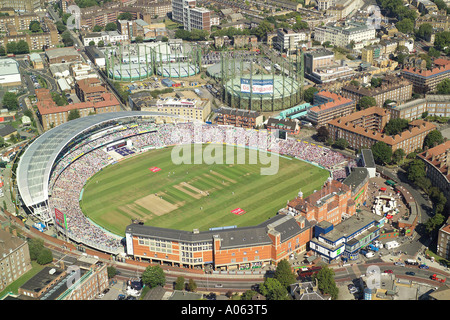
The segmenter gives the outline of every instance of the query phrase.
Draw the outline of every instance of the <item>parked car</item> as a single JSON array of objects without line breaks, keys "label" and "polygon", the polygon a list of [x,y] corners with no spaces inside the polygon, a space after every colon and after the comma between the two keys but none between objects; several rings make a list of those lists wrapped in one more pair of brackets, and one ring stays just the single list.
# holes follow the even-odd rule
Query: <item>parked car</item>
[{"label": "parked car", "polygon": [[399,266],[400,266],[404,267],[405,265],[405,263],[399,262],[395,262],[394,265]]},{"label": "parked car", "polygon": [[419,265],[419,268],[422,269],[429,269],[429,266],[425,265],[426,264],[423,264]]},{"label": "parked car", "polygon": [[404,274],[408,275],[413,276],[415,275],[415,272],[409,271]]},{"label": "parked car", "polygon": [[394,272],[391,270],[385,270],[384,273],[388,273],[391,274]]}]

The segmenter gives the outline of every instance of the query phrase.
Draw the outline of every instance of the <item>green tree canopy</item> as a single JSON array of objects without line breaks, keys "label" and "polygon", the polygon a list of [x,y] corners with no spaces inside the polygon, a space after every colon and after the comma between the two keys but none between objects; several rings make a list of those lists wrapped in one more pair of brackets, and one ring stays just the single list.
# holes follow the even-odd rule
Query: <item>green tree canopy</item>
[{"label": "green tree canopy", "polygon": [[34,33],[42,31],[41,30],[41,26],[39,21],[34,20],[30,22],[29,26],[29,30]]},{"label": "green tree canopy", "polygon": [[433,33],[433,29],[432,25],[428,23],[425,23],[420,25],[416,33],[416,36],[422,39],[426,39]]},{"label": "green tree canopy", "polygon": [[39,253],[37,257],[36,262],[41,265],[45,265],[52,262],[53,260],[53,256],[52,251],[46,248],[43,248]]},{"label": "green tree canopy", "polygon": [[379,141],[374,144],[371,148],[375,162],[381,165],[384,165],[390,163],[392,156],[392,150],[390,146],[385,143],[381,141]]},{"label": "green tree canopy", "polygon": [[424,140],[424,148],[426,147],[431,148],[444,142],[444,139],[441,132],[438,130],[434,130],[427,134],[427,135]]},{"label": "green tree canopy", "polygon": [[103,30],[103,27],[99,25],[96,25],[94,26],[92,31],[95,32],[99,32]]},{"label": "green tree canopy", "polygon": [[18,100],[16,94],[11,92],[5,92],[2,102],[3,106],[4,106],[9,110],[17,110],[19,106]]},{"label": "green tree canopy", "polygon": [[314,274],[314,279],[317,279],[318,283],[318,287],[320,291],[324,294],[330,295],[333,300],[336,300],[338,296],[339,290],[336,285],[334,278],[335,273],[332,269],[327,266],[325,266],[320,269],[318,273]]},{"label": "green tree canopy", "polygon": [[392,136],[404,131],[404,130],[408,128],[408,120],[399,118],[394,118],[389,121],[386,125],[384,129],[384,131],[387,135],[391,135]]},{"label": "green tree canopy", "polygon": [[450,79],[448,78],[447,78],[443,80],[437,85],[437,93],[440,94],[450,94]]},{"label": "green tree canopy", "polygon": [[304,100],[309,103],[313,103],[314,96],[314,92],[315,93],[320,91],[315,87],[310,87],[304,91]]},{"label": "green tree canopy", "polygon": [[117,24],[113,22],[109,22],[111,23],[106,24],[105,29],[105,31],[116,31],[117,29]]},{"label": "green tree canopy", "polygon": [[177,277],[177,278],[175,282],[175,290],[184,290],[185,288],[185,278],[181,276]]},{"label": "green tree canopy", "polygon": [[414,159],[409,163],[406,172],[407,170],[407,178],[412,182],[417,185],[417,181],[419,181],[419,178],[426,177],[425,166],[423,162],[423,161],[418,159]]},{"label": "green tree canopy", "polygon": [[162,268],[158,265],[154,266],[148,266],[145,270],[142,275],[142,279],[143,283],[151,288],[153,288],[157,286],[164,286],[166,280],[164,272]]},{"label": "green tree canopy", "polygon": [[376,106],[376,102],[375,98],[368,96],[364,96],[359,100],[358,105],[359,109],[362,110],[371,107]]},{"label": "green tree canopy", "polygon": [[127,20],[129,21],[133,19],[133,14],[132,16],[131,12],[124,12],[119,14],[117,19],[120,20]]},{"label": "green tree canopy", "polygon": [[406,18],[406,19],[401,20],[398,22],[397,22],[396,26],[399,31],[406,34],[409,34],[414,32],[414,22],[410,19]]},{"label": "green tree canopy", "polygon": [[74,110],[70,110],[68,117],[68,121],[73,120],[79,118],[80,118],[80,113],[78,109],[72,109]]},{"label": "green tree canopy", "polygon": [[287,290],[277,279],[273,278],[266,278],[263,284],[260,285],[259,289],[261,294],[266,297],[267,300],[289,300],[289,295]]},{"label": "green tree canopy", "polygon": [[290,264],[285,258],[278,263],[275,273],[274,277],[287,289],[290,285],[296,282],[296,277],[295,273],[292,272],[292,269]]}]

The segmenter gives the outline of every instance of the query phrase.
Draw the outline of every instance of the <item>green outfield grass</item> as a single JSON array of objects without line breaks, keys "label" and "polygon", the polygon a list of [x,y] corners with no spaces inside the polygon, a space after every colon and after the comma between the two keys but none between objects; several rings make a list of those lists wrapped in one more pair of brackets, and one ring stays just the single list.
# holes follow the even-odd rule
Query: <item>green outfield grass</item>
[{"label": "green outfield grass", "polygon": [[[147,151],[105,168],[90,179],[86,184],[80,205],[84,213],[96,223],[116,234],[124,235],[125,227],[135,218],[142,219],[146,225],[190,231],[194,229],[207,230],[211,227],[218,227],[235,225],[239,227],[256,225],[275,215],[279,209],[285,206],[287,201],[293,199],[301,189],[305,197],[315,190],[319,190],[329,175],[328,171],[296,159],[279,156],[279,169],[276,175],[260,175],[260,168],[267,168],[270,164],[249,164],[249,150],[236,147],[227,150],[236,155],[239,150],[245,150],[246,156],[245,164],[232,164],[224,160],[225,164],[174,164],[171,157],[173,147]],[[237,208],[241,208],[247,212],[239,216],[230,212]],[[160,172],[150,172],[152,166],[161,168]]]}]

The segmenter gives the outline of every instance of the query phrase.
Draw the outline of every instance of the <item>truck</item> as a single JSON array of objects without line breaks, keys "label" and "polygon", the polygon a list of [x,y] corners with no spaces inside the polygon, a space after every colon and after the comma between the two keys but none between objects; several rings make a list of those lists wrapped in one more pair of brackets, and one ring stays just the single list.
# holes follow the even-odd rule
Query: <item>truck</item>
[{"label": "truck", "polygon": [[441,282],[441,283],[445,283],[446,279],[446,278],[442,276],[437,274],[433,274],[431,277],[432,280],[435,280]]},{"label": "truck", "polygon": [[387,242],[385,245],[385,248],[389,249],[387,250],[399,247],[399,243],[396,241],[389,241],[391,242]]},{"label": "truck", "polygon": [[410,265],[418,265],[418,262],[416,260],[412,259],[407,259],[406,261],[405,259],[405,264]]}]

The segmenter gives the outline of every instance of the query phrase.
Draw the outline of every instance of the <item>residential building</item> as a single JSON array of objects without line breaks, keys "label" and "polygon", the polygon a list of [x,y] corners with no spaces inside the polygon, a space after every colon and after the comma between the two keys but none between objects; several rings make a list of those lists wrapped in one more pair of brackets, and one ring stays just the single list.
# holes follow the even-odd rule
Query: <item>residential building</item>
[{"label": "residential building", "polygon": [[383,133],[383,129],[390,118],[390,114],[389,110],[377,107],[372,107],[364,110],[353,113],[350,115],[329,121],[328,126],[330,137],[334,140],[341,138],[346,140],[349,144],[349,147],[353,149],[370,148],[375,143],[380,141],[385,143],[392,148],[393,152],[398,149],[403,149],[406,154],[408,154],[423,146],[424,139],[428,133],[436,129],[435,124],[421,120],[410,121],[408,129],[394,136],[390,136]]},{"label": "residential building", "polygon": [[106,66],[106,59],[104,53],[99,50],[96,46],[86,46],[85,49],[86,56],[97,66],[101,68]]},{"label": "residential building", "polygon": [[226,125],[232,125],[238,127],[251,128],[255,128],[261,125],[263,121],[263,116],[258,112],[253,110],[235,109],[236,108],[221,107],[215,112],[216,116],[215,121],[217,124]]},{"label": "residential building", "polygon": [[441,257],[448,260],[450,259],[450,217],[443,226],[439,229],[437,241],[437,254]]},{"label": "residential building", "polygon": [[431,116],[446,117],[450,117],[450,95],[435,95],[427,94],[424,98],[412,100],[402,104],[395,104],[388,106],[391,113],[391,118],[399,118],[403,119],[412,120],[421,118],[426,111],[426,114]]},{"label": "residential building", "polygon": [[411,99],[413,87],[412,83],[403,77],[391,76],[387,76],[382,79],[381,85],[378,87],[365,87],[352,84],[348,84],[342,87],[341,92],[343,96],[353,100],[358,103],[362,97],[373,97],[376,102],[376,106],[382,107],[387,100],[394,101],[398,103],[402,103]]},{"label": "residential building", "polygon": [[415,28],[417,29],[423,24],[429,24],[435,29],[446,31],[449,31],[450,23],[450,19],[449,15],[446,14],[446,12],[442,12],[444,13],[432,14],[427,14],[423,16],[419,16],[415,21]]},{"label": "residential building", "polygon": [[353,12],[360,8],[362,5],[362,1],[360,0],[336,0],[334,5],[327,7],[329,8],[325,10],[328,15],[335,16],[338,20],[343,19],[344,19]]},{"label": "residential building", "polygon": [[314,236],[309,245],[311,250],[317,255],[321,257],[323,261],[330,263],[332,262],[339,261],[342,257],[350,261],[359,259],[360,249],[366,246],[375,240],[380,237],[380,231],[379,222],[375,220],[372,213],[363,209],[360,212],[336,225],[331,224],[325,221],[318,223],[314,228]]},{"label": "residential building", "polygon": [[43,301],[66,300],[93,300],[109,286],[108,280],[107,265],[95,258],[81,257],[69,268],[65,269],[64,263],[59,267],[45,267],[18,289],[18,293],[22,296],[33,299]]},{"label": "residential building", "polygon": [[439,145],[429,149],[417,155],[417,157],[423,161],[425,165],[426,175],[427,178],[430,179],[432,185],[439,188],[444,194],[447,199],[450,197],[450,174],[449,170],[450,164],[450,140]]},{"label": "residential building", "polygon": [[89,101],[94,102],[102,100],[102,95],[108,91],[105,84],[104,84],[97,78],[88,78],[77,81],[75,85],[75,91],[77,95],[81,102],[85,102]]},{"label": "residential building", "polygon": [[211,112],[211,100],[199,98],[194,92],[190,91],[177,92],[174,96],[167,95],[163,95],[155,99],[148,91],[143,91],[141,92],[137,92],[129,96],[128,103],[132,110],[145,111],[150,111],[159,112],[178,115],[185,118],[204,122]]},{"label": "residential building", "polygon": [[291,254],[304,252],[312,234],[311,225],[304,217],[279,214],[256,226],[237,228],[220,228],[201,231],[195,229],[191,232],[178,230],[166,229],[152,226],[133,224],[126,227],[125,233],[127,254],[132,255],[135,259],[152,263],[160,263],[189,268],[203,268],[209,266],[216,270],[242,270],[259,268],[270,265],[277,265],[282,259],[288,259]]},{"label": "residential building", "polygon": [[0,268],[1,266],[0,274],[1,278],[0,285],[0,291],[5,290],[7,286],[18,279],[32,268],[29,251],[28,242],[18,237],[15,229],[13,229],[11,234],[8,227],[4,230],[0,228]]},{"label": "residential building", "polygon": [[327,91],[319,91],[314,94],[313,106],[308,110],[307,117],[308,120],[317,127],[327,125],[328,121],[340,117],[350,114],[355,110],[356,104],[353,100],[343,97],[335,93]]},{"label": "residential building", "polygon": [[108,92],[103,93],[94,99],[83,102],[70,104],[63,106],[57,106],[53,100],[49,90],[47,89],[40,89],[35,91],[37,100],[36,106],[38,110],[37,115],[45,131],[68,121],[69,114],[73,110],[78,110],[80,117],[88,116],[95,113],[116,112],[121,111],[121,107],[120,102],[116,99],[112,93]]},{"label": "residential building", "polygon": [[414,92],[421,93],[426,93],[435,91],[437,89],[437,85],[445,79],[450,78],[450,60],[444,59],[437,59],[434,62],[434,66],[431,70],[427,70],[409,67],[406,67],[401,70],[401,74],[404,78],[409,80],[413,85]]},{"label": "residential building", "polygon": [[346,47],[349,45],[354,44],[354,49],[361,49],[365,46],[377,42],[376,37],[376,29],[364,24],[353,22],[347,22],[343,25],[335,24],[330,24],[316,27],[315,29],[314,40],[321,43],[328,42],[332,45],[342,47]]},{"label": "residential building", "polygon": [[211,14],[211,11],[204,8],[196,7],[196,0],[172,0],[172,19],[175,21],[183,24],[185,30],[197,29],[211,31],[211,22],[210,18]]},{"label": "residential building", "polygon": [[300,42],[309,41],[311,40],[311,35],[309,30],[303,30],[295,32],[291,29],[279,28],[277,31],[277,41],[275,45],[275,48],[282,52],[289,52],[297,50],[297,49],[300,44]]},{"label": "residential building", "polygon": [[34,12],[37,10],[41,9],[42,4],[40,0],[0,0],[0,8],[12,8],[17,11],[22,12]]}]

